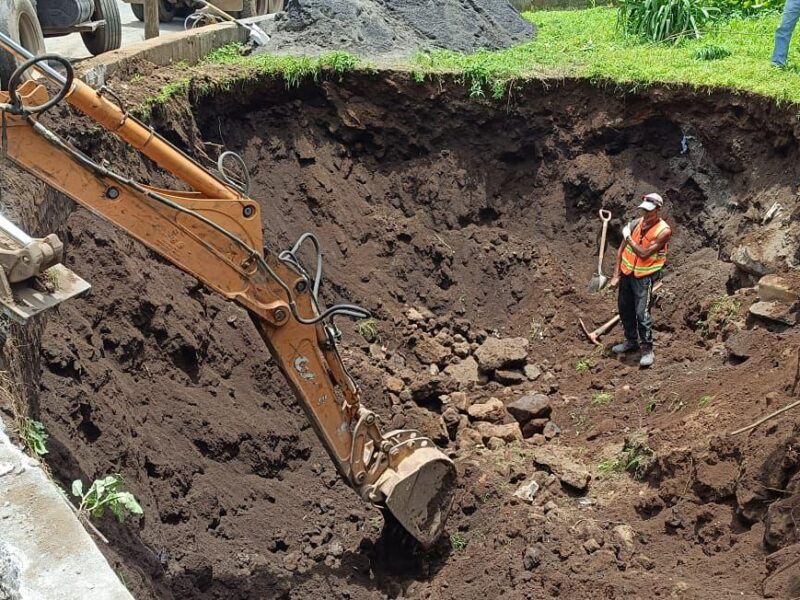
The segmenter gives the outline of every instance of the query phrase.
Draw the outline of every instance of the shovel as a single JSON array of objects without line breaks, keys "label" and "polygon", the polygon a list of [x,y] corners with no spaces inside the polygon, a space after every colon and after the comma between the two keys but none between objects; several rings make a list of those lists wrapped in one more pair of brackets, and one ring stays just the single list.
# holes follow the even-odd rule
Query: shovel
[{"label": "shovel", "polygon": [[249,31],[250,35],[250,41],[257,46],[262,46],[266,45],[270,38],[266,32],[255,24],[249,24],[233,17],[206,0],[196,0],[196,3],[208,9],[226,21],[233,22]]},{"label": "shovel", "polygon": [[602,273],[602,267],[606,242],[607,228],[612,216],[610,212],[600,208],[599,215],[603,223],[599,253],[598,266],[597,273],[593,275],[588,287],[589,293],[595,293],[601,291],[609,279]]}]

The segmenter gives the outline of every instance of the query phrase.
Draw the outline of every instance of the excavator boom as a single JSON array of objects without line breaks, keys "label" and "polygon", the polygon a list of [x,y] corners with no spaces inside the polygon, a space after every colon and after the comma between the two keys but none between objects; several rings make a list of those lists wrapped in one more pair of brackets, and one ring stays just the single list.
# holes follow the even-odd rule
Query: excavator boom
[{"label": "excavator boom", "polygon": [[[336,314],[360,318],[370,314],[361,307],[340,304],[323,310],[317,297],[319,277],[312,277],[295,255],[306,240],[318,245],[313,235],[305,234],[292,249],[276,254],[264,249],[260,205],[248,197],[247,189],[228,176],[221,160],[218,178],[144,124],[125,112],[106,87],[96,90],[73,77],[70,63],[58,56],[34,57],[0,32],[0,46],[25,61],[10,80],[8,92],[0,92],[1,123],[4,154],[15,163],[96,214],[102,216],[210,288],[246,308],[341,476],[363,499],[388,509],[406,530],[427,547],[441,534],[452,504],[456,481],[454,464],[428,438],[413,430],[381,432],[376,415],[361,404],[358,387],[347,372],[337,349],[338,333],[330,318]],[[159,189],[126,178],[85,156],[42,125],[36,116],[62,99],[186,184],[191,192]],[[19,83],[22,70],[31,67],[62,88],[52,100],[46,89],[32,81]],[[64,76],[43,61],[60,61],[68,74]]]}]

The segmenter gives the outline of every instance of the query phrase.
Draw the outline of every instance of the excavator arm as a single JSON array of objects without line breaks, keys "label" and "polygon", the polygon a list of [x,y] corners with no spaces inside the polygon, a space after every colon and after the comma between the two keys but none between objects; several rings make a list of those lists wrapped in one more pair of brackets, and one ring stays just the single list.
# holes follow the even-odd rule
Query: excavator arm
[{"label": "excavator arm", "polygon": [[[358,387],[348,373],[337,349],[338,332],[330,317],[337,315],[364,317],[370,313],[353,305],[338,305],[322,311],[317,297],[319,277],[312,277],[295,255],[302,242],[316,239],[308,233],[290,250],[277,254],[264,249],[260,205],[247,196],[247,191],[220,166],[221,177],[217,177],[125,111],[104,87],[98,91],[73,77],[70,64],[59,56],[34,57],[0,32],[0,46],[25,61],[9,84],[9,91],[0,93],[2,153],[15,163],[96,214],[102,216],[210,288],[246,309],[343,479],[365,500],[387,508],[407,531],[425,545],[431,545],[441,533],[452,504],[456,477],[453,463],[429,439],[412,430],[381,432],[376,415],[361,404]],[[87,157],[42,125],[36,116],[62,99],[183,182],[191,191],[159,189],[136,182]],[[31,67],[62,87],[53,99],[42,85],[29,81],[19,84],[21,73]],[[61,61],[67,72],[66,78],[43,61]]]}]

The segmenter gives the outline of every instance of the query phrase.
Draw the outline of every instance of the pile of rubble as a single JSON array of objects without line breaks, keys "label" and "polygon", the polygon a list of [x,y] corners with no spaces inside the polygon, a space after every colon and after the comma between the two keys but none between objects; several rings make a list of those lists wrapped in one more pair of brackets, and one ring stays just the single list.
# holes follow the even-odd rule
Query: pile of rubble
[{"label": "pile of rubble", "polygon": [[458,448],[468,448],[482,444],[494,450],[514,441],[526,439],[538,446],[562,433],[557,424],[551,420],[553,395],[559,388],[555,375],[544,366],[528,363],[530,341],[525,338],[500,338],[476,329],[465,319],[438,318],[429,311],[411,308],[394,325],[404,333],[405,347],[394,353],[374,342],[369,348],[369,353],[377,366],[389,372],[385,379],[384,386],[393,406],[393,414],[400,416],[407,409],[418,407],[440,413],[441,434],[433,436],[443,443],[455,442]]}]

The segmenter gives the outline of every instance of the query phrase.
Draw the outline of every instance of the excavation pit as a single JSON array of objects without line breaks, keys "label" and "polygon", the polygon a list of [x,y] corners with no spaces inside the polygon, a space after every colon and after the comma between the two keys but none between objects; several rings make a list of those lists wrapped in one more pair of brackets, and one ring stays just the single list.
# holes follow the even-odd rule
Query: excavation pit
[{"label": "excavation pit", "polygon": [[[756,97],[656,87],[631,94],[582,80],[519,84],[504,102],[472,99],[464,86],[447,78],[421,85],[404,73],[383,72],[306,82],[289,90],[282,80],[241,81],[233,90],[171,102],[151,115],[156,128],[205,163],[226,149],[240,153],[252,170],[252,197],[260,202],[270,250],[286,249],[306,230],[317,234],[325,250],[323,300],[361,303],[376,316],[369,328],[342,321],[344,359],[387,428],[416,427],[436,440],[458,463],[461,485],[445,538],[429,553],[387,542],[381,517],[341,482],[242,308],[226,302],[101,219],[80,208],[69,215],[60,232],[70,248],[68,266],[93,284],[93,293],[50,314],[40,340],[41,370],[33,373],[34,411],[50,432],[49,466],[62,483],[119,472],[144,506],[144,517],[119,524],[108,517],[97,524],[111,542],[103,551],[137,598],[420,598],[665,596],[762,598],[763,586],[782,585],[764,560],[771,551],[796,548],[797,535],[763,521],[771,506],[800,494],[797,418],[779,419],[749,436],[727,437],[726,432],[751,421],[792,394],[798,332],[747,318],[759,267],[786,272],[795,261],[797,151],[793,112]],[[583,337],[577,318],[599,325],[615,311],[614,293],[591,295],[585,289],[595,269],[600,207],[613,211],[610,248],[619,244],[622,219],[634,216],[639,194],[661,191],[675,232],[663,291],[655,308],[657,363],[649,372],[597,350]],[[455,404],[507,403],[533,393],[545,395],[559,433],[513,442],[481,433],[478,412]],[[80,147],[148,183],[167,186],[171,179],[97,131],[72,138]],[[478,372],[476,354],[489,338],[524,338],[525,356]],[[619,461],[637,448],[643,469],[618,473]],[[531,478],[540,486],[530,505],[512,494]],[[21,194],[31,180],[13,169],[12,189]],[[784,211],[762,225],[764,212],[777,201]],[[752,258],[750,272],[732,264],[742,252]]]}]

